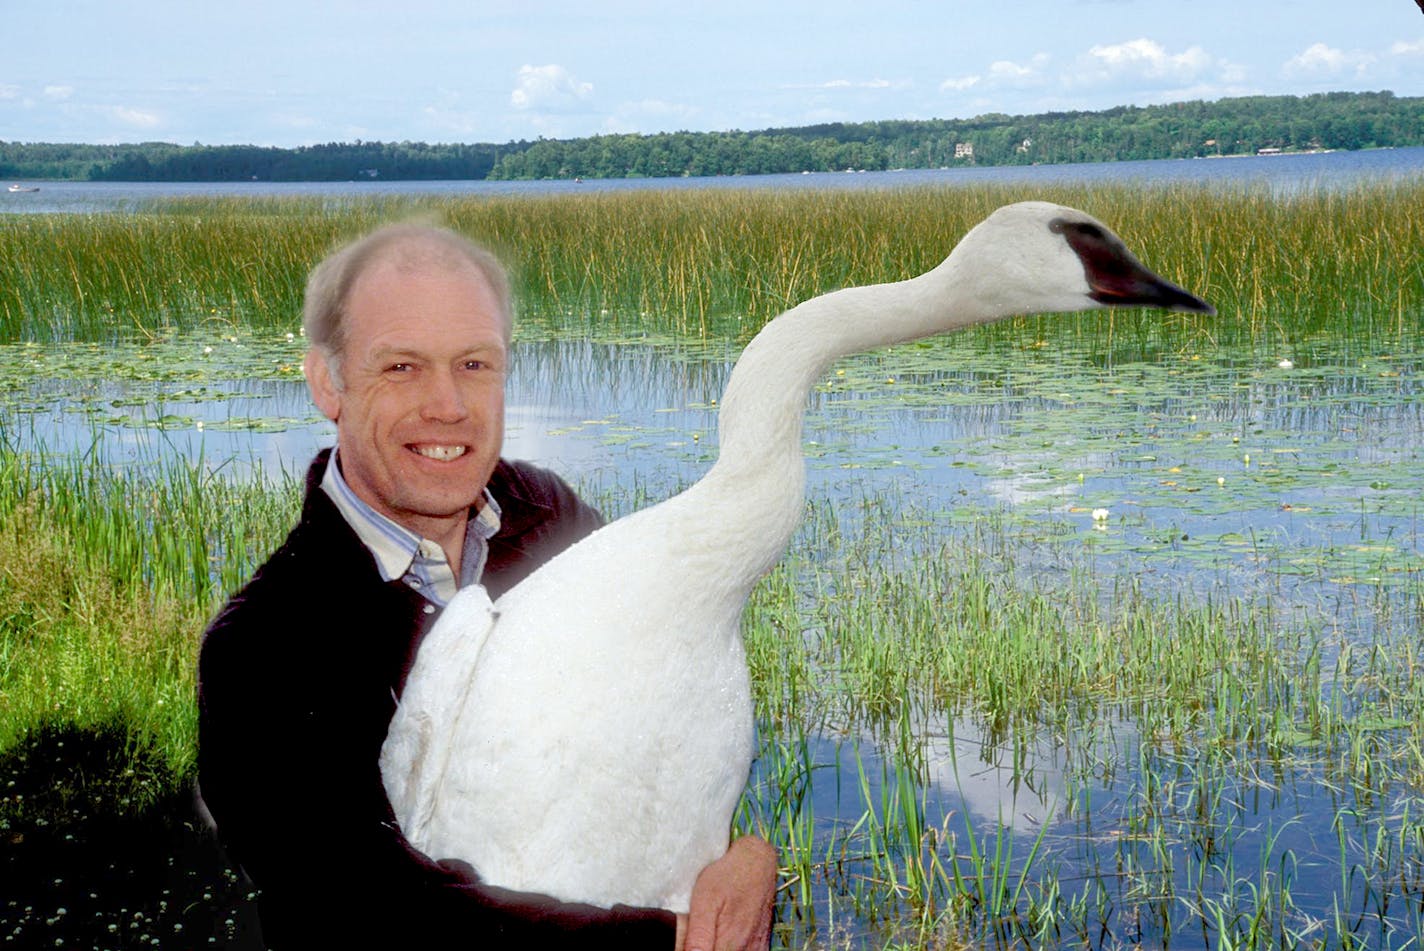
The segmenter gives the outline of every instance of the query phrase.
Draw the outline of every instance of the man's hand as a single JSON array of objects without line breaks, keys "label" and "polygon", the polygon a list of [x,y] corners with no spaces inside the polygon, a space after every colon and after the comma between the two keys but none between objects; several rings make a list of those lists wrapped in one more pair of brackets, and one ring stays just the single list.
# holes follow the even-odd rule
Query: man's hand
[{"label": "man's hand", "polygon": [[690,913],[684,918],[679,915],[677,948],[681,951],[736,951],[768,948],[777,878],[777,852],[769,843],[757,836],[745,836],[733,842],[723,857],[706,867],[698,876],[692,893]]}]

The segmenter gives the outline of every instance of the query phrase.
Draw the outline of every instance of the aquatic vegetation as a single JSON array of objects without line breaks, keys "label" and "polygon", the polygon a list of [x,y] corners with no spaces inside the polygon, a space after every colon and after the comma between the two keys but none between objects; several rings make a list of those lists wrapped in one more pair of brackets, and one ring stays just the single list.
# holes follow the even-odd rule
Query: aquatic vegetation
[{"label": "aquatic vegetation", "polygon": [[[807,538],[756,599],[746,631],[767,737],[742,823],[779,841],[792,858],[791,921],[820,929],[850,916],[881,937],[917,945],[949,935],[971,946],[1152,941],[1192,944],[1192,931],[1233,947],[1263,947],[1294,938],[1333,941],[1321,923],[1324,868],[1361,869],[1333,893],[1356,917],[1335,936],[1417,932],[1411,895],[1424,883],[1417,753],[1405,740],[1419,721],[1417,665],[1389,659],[1417,655],[1416,634],[1377,624],[1375,638],[1335,649],[1328,632],[1275,615],[1271,602],[1229,598],[1203,604],[1151,596],[1133,579],[1115,578],[1104,592],[1082,564],[1060,579],[1024,578],[1008,558],[1003,521],[945,535],[941,520],[911,511],[904,520],[867,518],[862,535],[843,535],[834,513],[814,512]],[[824,809],[823,782],[852,801]],[[930,552],[890,568],[906,548]],[[995,777],[974,791],[965,785],[988,772]]]},{"label": "aquatic vegetation", "polygon": [[[779,843],[784,864],[779,947],[1411,947],[1424,931],[1424,656],[1424,547],[1420,546],[1424,258],[1424,184],[1276,196],[1250,191],[1084,186],[1034,194],[1090,209],[1113,224],[1156,269],[1207,296],[1223,313],[1216,320],[1124,313],[1053,322],[1028,320],[844,362],[816,388],[807,430],[811,498],[790,557],[758,588],[745,626],[762,746],[736,824]],[[112,813],[170,807],[193,776],[193,658],[205,619],[283,536],[294,518],[298,484],[287,469],[229,455],[219,435],[254,431],[303,456],[315,415],[300,399],[300,280],[330,243],[389,217],[437,216],[510,251],[518,266],[528,403],[577,407],[556,418],[514,420],[568,458],[587,495],[611,515],[666,497],[700,473],[716,450],[715,404],[738,343],[787,303],[838,285],[908,276],[938,259],[971,222],[1024,190],[989,187],[938,192],[614,194],[430,201],[177,201],[122,215],[0,219],[0,453],[0,780],[0,825],[13,837],[39,820],[61,824],[85,796]],[[95,769],[40,798],[36,760],[84,736]],[[648,383],[649,365],[670,366],[671,394]]]},{"label": "aquatic vegetation", "polygon": [[[99,457],[56,462],[0,446],[0,698],[0,751],[10,751],[27,738],[53,728],[89,729],[125,735],[135,761],[153,761],[165,780],[89,806],[93,808],[143,807],[192,776],[196,754],[195,670],[198,634],[225,595],[239,585],[287,530],[295,516],[294,488],[213,478],[198,464],[169,462],[142,474],[112,469]],[[0,817],[23,804],[0,802]]]},{"label": "aquatic vegetation", "polygon": [[[1424,242],[1424,184],[1405,182],[1277,197],[1265,190],[1168,186],[1112,186],[917,188],[851,191],[674,190],[549,197],[382,198],[343,202],[320,199],[173,199],[124,215],[6,216],[0,233],[0,340],[107,340],[216,326],[290,330],[297,318],[306,271],[334,243],[392,218],[424,217],[444,221],[503,251],[513,265],[524,319],[580,334],[663,333],[748,339],[763,322],[792,304],[838,286],[908,278],[939,262],[966,229],[1000,204],[1038,197],[1086,209],[1112,225],[1154,268],[1212,300],[1231,321],[1168,320],[1135,314],[1115,315],[1106,341],[1110,353],[1132,348],[1200,349],[1221,342],[1250,341],[1276,359],[1308,357],[1312,334],[1349,330],[1364,349],[1381,333],[1401,331],[1422,301],[1424,273],[1417,256],[1398,252]],[[987,332],[999,337],[1043,339],[1046,325],[1037,319]],[[1054,340],[1073,332],[1055,327]]]}]

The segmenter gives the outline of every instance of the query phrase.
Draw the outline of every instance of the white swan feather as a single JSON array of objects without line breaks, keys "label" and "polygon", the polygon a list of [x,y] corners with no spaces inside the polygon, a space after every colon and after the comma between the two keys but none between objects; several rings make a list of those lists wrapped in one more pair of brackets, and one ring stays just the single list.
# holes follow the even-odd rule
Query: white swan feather
[{"label": "white swan feather", "polygon": [[465,860],[492,884],[604,905],[623,903],[686,911],[697,872],[723,854],[753,752],[753,710],[739,626],[743,605],[756,581],[780,559],[804,509],[801,423],[808,390],[835,359],[851,353],[1025,313],[1083,310],[1117,303],[1212,312],[1204,302],[1147,271],[1106,227],[1074,209],[1032,201],[1002,208],[971,231],[939,267],[909,281],[837,291],[803,303],[770,322],[747,347],[732,373],[720,408],[720,457],[704,478],[674,498],[613,522],[552,560],[492,605],[478,586],[459,593],[421,647],[383,751],[382,766],[392,804],[411,843],[433,857]]}]

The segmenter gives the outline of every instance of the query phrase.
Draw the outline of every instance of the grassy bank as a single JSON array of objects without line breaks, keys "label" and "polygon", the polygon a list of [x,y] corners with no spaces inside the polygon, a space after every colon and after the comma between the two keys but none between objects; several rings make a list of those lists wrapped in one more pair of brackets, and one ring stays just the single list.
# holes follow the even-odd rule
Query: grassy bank
[{"label": "grassy bank", "polygon": [[[79,730],[124,737],[134,763],[146,766],[133,776],[135,785],[119,783],[90,809],[140,808],[192,780],[196,753],[195,667],[199,634],[214,610],[288,530],[296,514],[295,491],[206,477],[199,470],[174,463],[141,475],[114,469],[93,458],[53,462],[0,449],[0,728],[0,756],[51,730]],[[0,794],[0,817],[23,810],[24,805]]]}]

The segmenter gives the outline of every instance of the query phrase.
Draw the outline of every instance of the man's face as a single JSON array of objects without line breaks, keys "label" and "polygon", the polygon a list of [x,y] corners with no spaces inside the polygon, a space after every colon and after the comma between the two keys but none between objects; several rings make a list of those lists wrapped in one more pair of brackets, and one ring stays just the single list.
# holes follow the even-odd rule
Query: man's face
[{"label": "man's face", "polygon": [[441,541],[463,531],[467,510],[479,498],[499,456],[503,438],[504,388],[507,355],[498,299],[473,265],[445,268],[432,264],[409,272],[377,260],[358,277],[349,291],[339,385],[319,352],[307,355],[307,375],[317,407],[337,424],[342,475],[355,493],[373,508],[422,536]]}]

